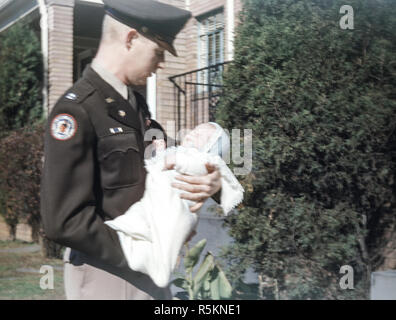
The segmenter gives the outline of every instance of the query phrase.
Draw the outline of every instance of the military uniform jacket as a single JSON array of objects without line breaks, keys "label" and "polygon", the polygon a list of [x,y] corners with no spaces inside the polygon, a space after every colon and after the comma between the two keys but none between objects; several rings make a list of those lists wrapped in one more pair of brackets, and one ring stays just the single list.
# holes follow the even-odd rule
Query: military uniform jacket
[{"label": "military uniform jacket", "polygon": [[115,231],[103,223],[107,220],[113,219],[122,214],[144,195],[146,172],[144,168],[144,131],[142,117],[139,111],[147,108],[144,98],[135,92],[139,110],[135,111],[129,103],[112,87],[99,76],[92,68],[88,66],[83,76],[56,104],[49,117],[45,135],[45,159],[41,187],[41,212],[45,234],[49,239],[98,259],[104,263],[121,268],[127,268],[127,264]]}]

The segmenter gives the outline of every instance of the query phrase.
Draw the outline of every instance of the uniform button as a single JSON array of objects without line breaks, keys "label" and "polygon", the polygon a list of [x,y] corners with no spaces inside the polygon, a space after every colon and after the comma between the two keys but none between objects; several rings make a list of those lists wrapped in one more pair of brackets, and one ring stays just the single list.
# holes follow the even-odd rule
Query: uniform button
[{"label": "uniform button", "polygon": [[125,117],[126,116],[126,112],[122,110],[119,110],[118,114],[122,117]]}]

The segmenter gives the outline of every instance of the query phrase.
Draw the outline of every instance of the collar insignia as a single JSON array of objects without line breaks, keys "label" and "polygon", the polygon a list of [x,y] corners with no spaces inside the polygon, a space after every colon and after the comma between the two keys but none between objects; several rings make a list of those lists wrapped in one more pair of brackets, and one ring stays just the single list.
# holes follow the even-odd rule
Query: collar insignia
[{"label": "collar insignia", "polygon": [[77,95],[73,93],[68,93],[65,98],[69,100],[73,100],[73,101],[77,99]]}]

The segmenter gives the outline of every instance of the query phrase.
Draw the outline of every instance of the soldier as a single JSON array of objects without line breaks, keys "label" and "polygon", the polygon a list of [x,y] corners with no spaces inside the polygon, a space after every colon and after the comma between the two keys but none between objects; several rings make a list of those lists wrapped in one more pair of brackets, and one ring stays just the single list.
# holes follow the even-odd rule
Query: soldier
[{"label": "soldier", "polygon": [[[147,105],[143,97],[132,90],[129,86],[145,84],[147,78],[159,68],[164,60],[164,50],[178,56],[172,42],[190,17],[190,12],[158,2],[149,0],[105,0],[105,13],[102,38],[96,57],[84,72],[83,77],[58,100],[49,117],[45,137],[45,161],[42,180],[41,209],[44,230],[47,237],[67,247],[64,257],[65,263],[65,291],[68,299],[171,299],[170,290],[157,287],[148,276],[129,269],[115,231],[105,225],[104,221],[113,219],[122,214],[143,196],[145,186],[144,151],[145,118],[149,117]],[[198,203],[191,208],[192,213],[198,211],[207,198],[219,192],[221,183],[218,169],[208,166],[210,174],[200,177],[181,176],[180,180],[187,183],[173,186],[188,192],[180,196]],[[60,129],[62,123],[68,123],[67,128]]]}]

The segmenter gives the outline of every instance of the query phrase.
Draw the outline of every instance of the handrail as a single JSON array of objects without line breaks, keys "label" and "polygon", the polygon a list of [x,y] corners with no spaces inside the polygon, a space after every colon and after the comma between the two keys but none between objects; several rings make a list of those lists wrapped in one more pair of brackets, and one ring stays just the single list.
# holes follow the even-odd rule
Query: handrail
[{"label": "handrail", "polygon": [[[168,78],[174,85],[174,97],[175,109],[174,109],[176,121],[175,128],[177,133],[180,129],[183,121],[185,126],[188,120],[189,122],[189,126],[198,124],[202,119],[203,112],[207,115],[209,111],[209,120],[213,122],[216,106],[222,94],[221,87],[223,89],[222,78],[225,68],[224,66],[232,62],[233,61],[227,61],[175,75]],[[200,73],[204,73],[204,77],[202,78]]]},{"label": "handrail", "polygon": [[228,64],[234,61],[227,61],[225,62],[220,63],[213,65],[212,65],[202,68],[191,71],[184,73],[169,77],[169,80],[173,82],[172,79],[176,79],[175,78],[184,76],[195,73],[202,71],[209,70],[207,69],[217,68],[219,66]]}]

